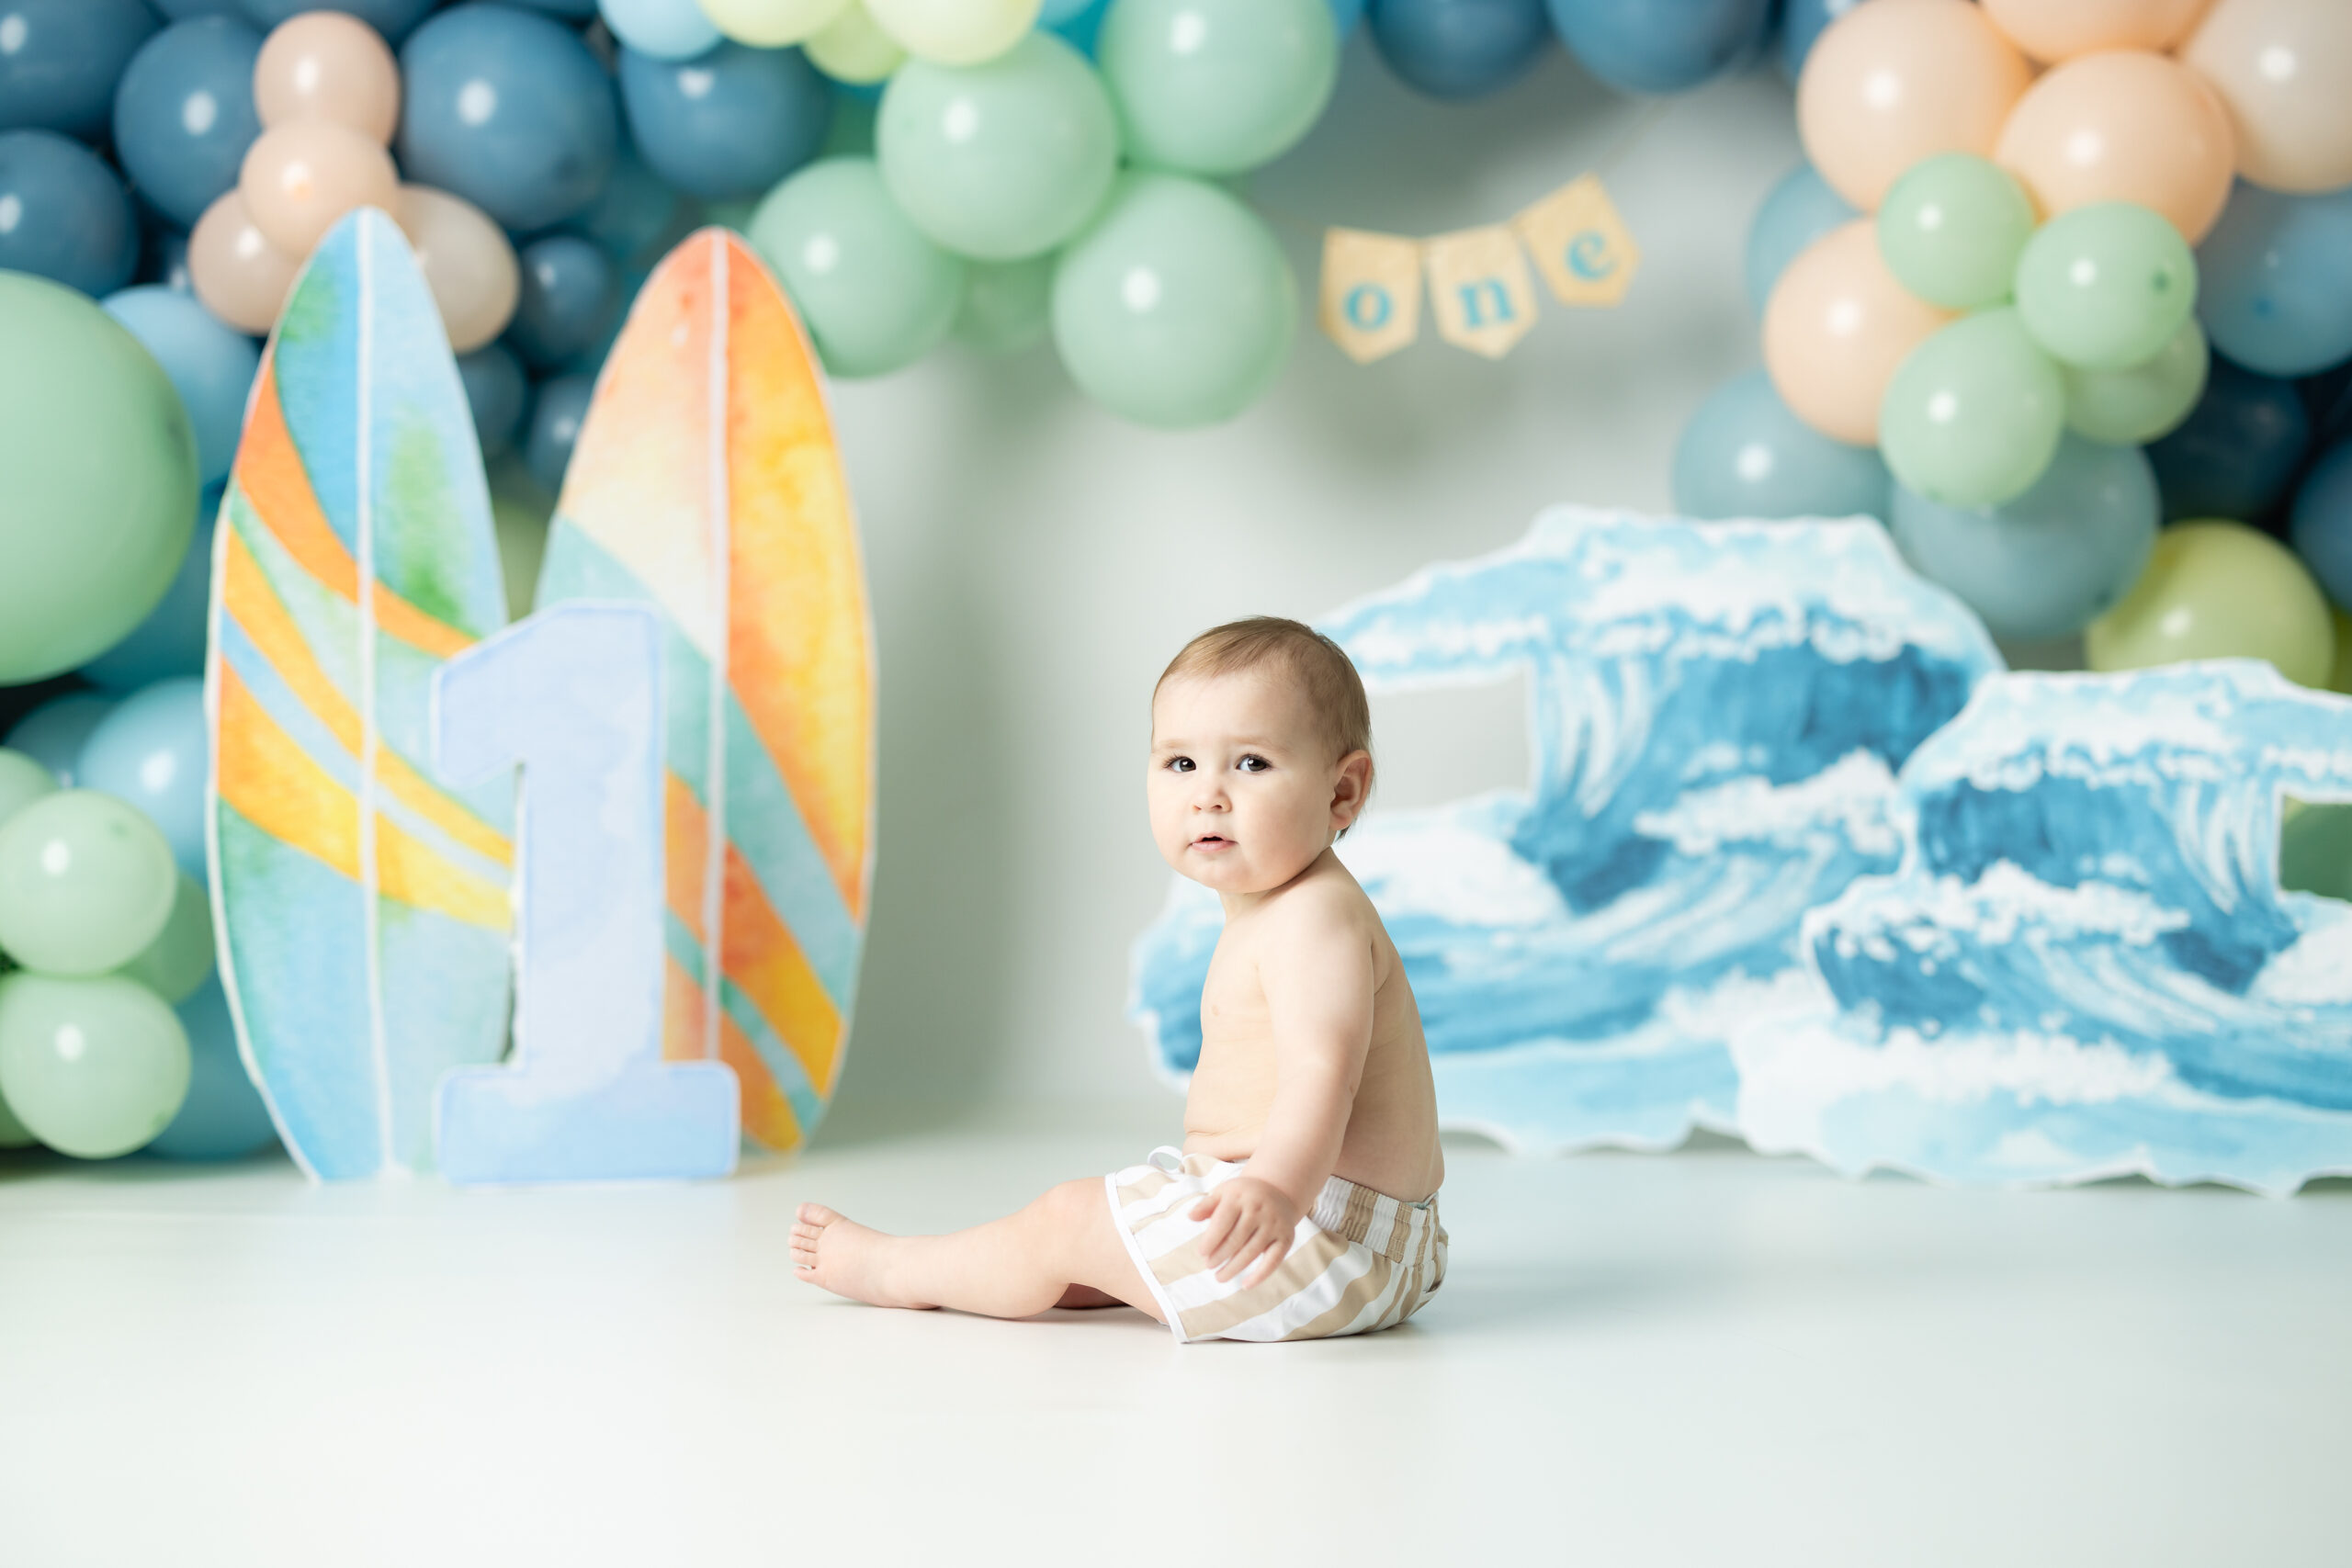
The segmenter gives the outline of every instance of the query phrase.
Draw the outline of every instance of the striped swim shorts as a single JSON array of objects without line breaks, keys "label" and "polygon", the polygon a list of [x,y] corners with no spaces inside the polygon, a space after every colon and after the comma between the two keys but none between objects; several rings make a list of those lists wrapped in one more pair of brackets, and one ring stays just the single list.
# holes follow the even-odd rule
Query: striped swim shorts
[{"label": "striped swim shorts", "polygon": [[1246,1162],[1226,1161],[1161,1147],[1147,1162],[1104,1178],[1114,1224],[1179,1342],[1226,1338],[1265,1342],[1343,1336],[1391,1328],[1413,1314],[1442,1283],[1448,1246],[1434,1198],[1406,1203],[1335,1176],[1327,1181],[1308,1214],[1300,1221],[1289,1250],[1266,1279],[1245,1290],[1241,1275],[1221,1283],[1201,1252],[1198,1239],[1206,1226],[1188,1217],[1200,1196],[1247,1171]]}]

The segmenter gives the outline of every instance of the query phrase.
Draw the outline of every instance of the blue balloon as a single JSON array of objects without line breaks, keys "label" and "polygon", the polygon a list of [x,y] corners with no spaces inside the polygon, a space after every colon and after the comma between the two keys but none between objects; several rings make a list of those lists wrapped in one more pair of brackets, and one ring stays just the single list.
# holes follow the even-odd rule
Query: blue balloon
[{"label": "blue balloon", "polygon": [[762,195],[815,156],[824,140],[832,109],[831,85],[797,49],[762,50],[729,42],[691,62],[667,63],[624,49],[618,76],[631,136],[646,163],[670,184],[706,200],[744,199]]},{"label": "blue balloon", "polygon": [[529,395],[528,380],[514,353],[502,344],[494,342],[458,358],[457,362],[485,460],[498,457],[510,450],[521,425]]},{"label": "blue balloon", "polygon": [[1393,72],[1408,85],[1442,98],[1468,98],[1492,92],[1521,75],[1532,63],[1552,34],[1544,0],[1369,0],[1367,15],[1374,43]]},{"label": "blue balloon", "polygon": [[79,784],[78,759],[88,736],[116,705],[116,698],[100,693],[75,691],[54,696],[28,712],[11,728],[0,745],[33,758],[56,775],[62,787],[74,787]]},{"label": "blue balloon", "polygon": [[264,1100],[253,1083],[240,1057],[233,1022],[218,974],[209,977],[175,1010],[189,1039],[191,1071],[187,1098],[172,1121],[141,1152],[170,1158],[208,1160],[232,1158],[259,1151],[275,1137],[275,1129]]},{"label": "blue balloon", "polygon": [[190,295],[152,285],[122,290],[105,299],[104,308],[130,332],[160,364],[180,395],[197,438],[200,483],[208,485],[228,475],[241,437],[246,400],[259,366],[260,351],[254,340],[222,323]]},{"label": "blue balloon", "polygon": [[11,0],[0,12],[0,130],[38,127],[81,138],[101,134],[126,65],[160,24],[143,0]]},{"label": "blue balloon", "polygon": [[613,262],[594,242],[573,235],[557,234],[532,243],[520,253],[520,289],[516,308],[505,337],[526,364],[544,375],[588,349],[604,332],[617,302],[618,276]]},{"label": "blue balloon", "polygon": [[592,239],[620,264],[652,263],[686,231],[692,217],[681,211],[682,199],[676,190],[650,169],[625,140],[598,200],[565,226],[568,231]]},{"label": "blue balloon", "polygon": [[550,495],[560,494],[563,477],[593,392],[594,377],[571,374],[550,379],[538,385],[525,456],[526,463],[535,480]]},{"label": "blue balloon", "polygon": [[1751,221],[1744,248],[1745,288],[1752,309],[1759,320],[1777,279],[1797,254],[1823,235],[1860,215],[1832,189],[1809,163],[1800,163],[1771,189]]},{"label": "blue balloon", "polygon": [[2185,423],[2146,448],[2162,491],[2166,521],[2215,517],[2251,523],[2266,515],[2285,494],[2312,439],[2309,416],[2293,383],[2246,371],[2216,355],[2211,360],[2207,386]]},{"label": "blue balloon", "polygon": [[2290,531],[2292,545],[2337,605],[2352,606],[2352,440],[2335,446],[2319,458],[2303,479],[2293,503]]},{"label": "blue balloon", "polygon": [[1860,4],[1861,0],[1786,0],[1782,21],[1780,61],[1791,81],[1798,78],[1818,36],[1828,25]]},{"label": "blue balloon", "polygon": [[2068,433],[2044,476],[2021,496],[1998,507],[1960,508],[1928,501],[1896,484],[1890,528],[1902,553],[1921,574],[1949,589],[1974,609],[1996,637],[2029,640],[2072,636],[2121,598],[2143,571],[2159,532],[2159,505],[2154,475],[2140,449],[2091,443]]},{"label": "blue balloon", "polygon": [[439,13],[416,30],[400,52],[404,97],[397,147],[404,178],[463,196],[512,231],[526,233],[555,225],[581,213],[596,199],[612,167],[619,137],[611,79],[578,33],[548,17],[498,4],[465,4]]},{"label": "blue balloon", "polygon": [[187,265],[187,233],[161,224],[148,228],[136,276],[139,283],[158,285],[176,293],[193,296],[193,286]]},{"label": "blue balloon", "polygon": [[244,12],[242,0],[150,0],[151,4],[169,20],[175,21],[217,15],[243,17]]},{"label": "blue balloon", "polygon": [[512,2],[540,11],[575,20],[584,20],[598,15],[598,0],[512,0]]},{"label": "blue balloon", "polygon": [[1812,429],[1786,407],[1761,369],[1735,378],[1713,392],[1690,418],[1676,447],[1672,470],[1672,496],[1677,513],[1697,519],[1886,516],[1891,475],[1875,449],[1840,443]]},{"label": "blue balloon", "polygon": [[1656,0],[1547,0],[1552,22],[1566,44],[1589,72],[1608,85],[1631,92],[1660,94],[1685,91],[1729,70],[1759,52],[1770,31],[1774,11],[1772,0],[1679,0],[1666,6]]},{"label": "blue balloon", "polygon": [[324,5],[319,0],[241,0],[243,14],[266,31],[296,15],[324,8],[358,17],[396,45],[433,9],[438,0],[334,0]]},{"label": "blue balloon", "polygon": [[598,7],[608,28],[622,46],[645,57],[662,61],[690,60],[718,45],[722,37],[695,0],[599,0]]},{"label": "blue balloon", "polygon": [[1097,8],[1100,0],[1042,0],[1035,21],[1035,27],[1056,28],[1074,19],[1089,9]]},{"label": "blue balloon", "polygon": [[121,700],[90,730],[75,767],[77,786],[102,791],[137,807],[163,832],[181,870],[201,882],[206,877],[205,786],[209,749],[201,678],[175,677],[149,685]]},{"label": "blue balloon", "polygon": [[217,484],[204,489],[188,549],[157,607],[120,642],[84,665],[79,672],[94,684],[111,693],[127,693],[174,676],[201,676],[207,645],[212,542],[224,487]]},{"label": "blue balloon", "polygon": [[2197,310],[2213,348],[2251,369],[2279,378],[2308,375],[2352,356],[2352,187],[2320,196],[2291,197],[2238,182],[2218,222],[2198,248],[2199,288]]},{"label": "blue balloon", "polygon": [[150,39],[130,63],[114,97],[112,124],[117,153],[134,188],[183,229],[192,227],[211,202],[236,185],[243,157],[260,131],[252,86],[254,63],[264,41],[260,34],[239,18],[209,16],[178,23]]},{"label": "blue balloon", "polygon": [[1343,40],[1350,36],[1363,19],[1366,7],[1366,0],[1329,0],[1340,38]]},{"label": "blue balloon", "polygon": [[36,274],[97,298],[115,292],[130,281],[138,263],[141,232],[129,195],[109,167],[84,145],[51,130],[28,130],[0,132],[0,268]]}]

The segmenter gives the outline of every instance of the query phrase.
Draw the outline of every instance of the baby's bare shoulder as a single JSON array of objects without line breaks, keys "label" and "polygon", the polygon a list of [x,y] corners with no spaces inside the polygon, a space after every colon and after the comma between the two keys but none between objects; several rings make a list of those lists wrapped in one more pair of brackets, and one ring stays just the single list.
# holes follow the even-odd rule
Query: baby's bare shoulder
[{"label": "baby's bare shoulder", "polygon": [[1268,904],[1264,911],[1266,937],[1283,942],[1377,941],[1385,932],[1372,902],[1347,870],[1333,858],[1311,869]]}]

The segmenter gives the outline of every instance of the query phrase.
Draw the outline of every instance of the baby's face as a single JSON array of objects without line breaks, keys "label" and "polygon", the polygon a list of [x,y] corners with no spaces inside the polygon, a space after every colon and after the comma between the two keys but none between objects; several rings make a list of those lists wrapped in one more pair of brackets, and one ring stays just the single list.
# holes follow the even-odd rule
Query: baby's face
[{"label": "baby's face", "polygon": [[1262,893],[1285,884],[1316,859],[1359,812],[1370,765],[1363,751],[1335,759],[1297,684],[1272,673],[1247,671],[1218,676],[1174,676],[1162,684],[1153,703],[1152,749],[1147,796],[1155,840],[1165,860],[1181,874],[1224,894]]}]

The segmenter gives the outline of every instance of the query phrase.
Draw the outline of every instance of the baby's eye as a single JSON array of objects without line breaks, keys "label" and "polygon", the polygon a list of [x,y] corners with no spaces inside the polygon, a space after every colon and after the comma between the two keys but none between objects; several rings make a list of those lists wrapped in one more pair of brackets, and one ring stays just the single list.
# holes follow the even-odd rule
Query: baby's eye
[{"label": "baby's eye", "polygon": [[1245,754],[1238,761],[1239,770],[1246,773],[1255,773],[1272,770],[1272,764],[1265,759],[1256,754]]},{"label": "baby's eye", "polygon": [[1185,773],[1193,771],[1195,765],[1193,760],[1188,757],[1179,755],[1170,758],[1164,765],[1170,771],[1178,773]]}]

